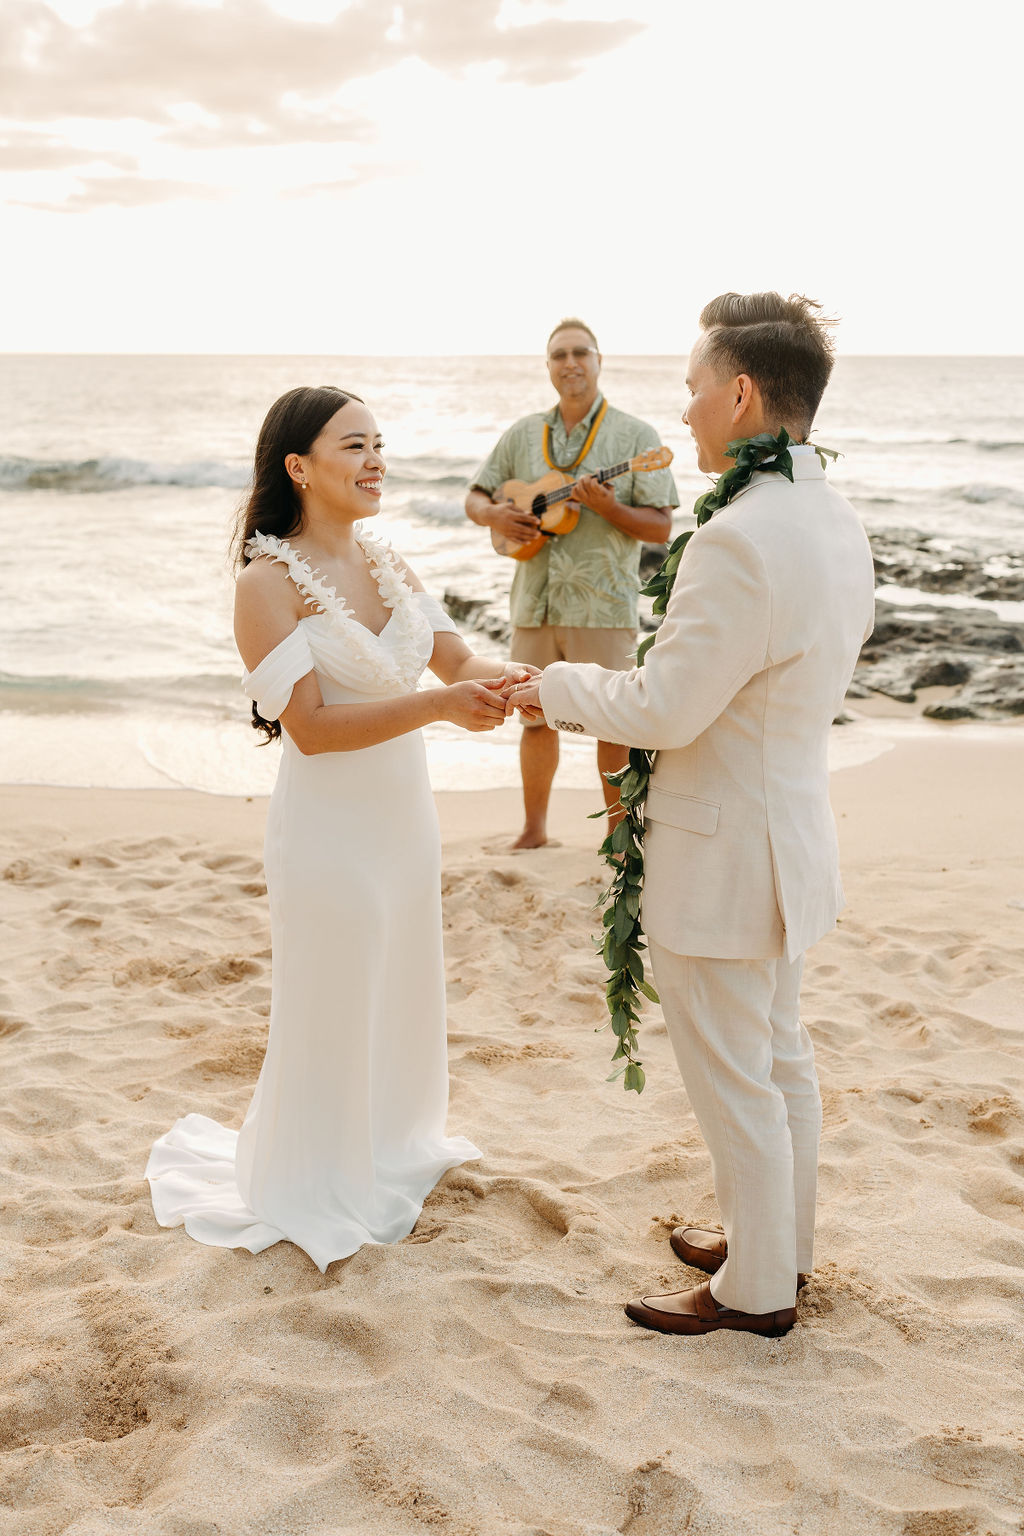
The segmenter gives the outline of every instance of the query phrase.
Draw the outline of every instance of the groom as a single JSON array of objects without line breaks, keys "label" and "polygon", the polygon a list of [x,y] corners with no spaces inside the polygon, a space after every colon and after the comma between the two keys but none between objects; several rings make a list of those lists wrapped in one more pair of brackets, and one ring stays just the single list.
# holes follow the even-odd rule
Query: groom
[{"label": "groom", "polygon": [[811,1042],[798,1014],[803,953],[833,926],[843,902],[828,791],[827,736],[873,621],[873,567],[867,540],[851,505],[828,485],[817,452],[805,443],[832,368],[832,344],[817,303],[801,297],[729,293],[706,305],[688,365],[686,412],[701,471],[719,475],[734,463],[724,452],[732,441],[788,429],[793,480],[762,470],[694,535],[684,552],[663,623],[641,669],[618,673],[593,665],[555,664],[513,693],[515,706],[559,729],[658,750],[645,808],[645,879],[642,917],[666,1023],[692,1107],[708,1146],[724,1232],[676,1228],[670,1241],[680,1259],[714,1277],[693,1288],[627,1303],[626,1313],[637,1322],[666,1333],[699,1334],[730,1328],[777,1336],[793,1326],[797,1288],[811,1270],[821,1106]]}]

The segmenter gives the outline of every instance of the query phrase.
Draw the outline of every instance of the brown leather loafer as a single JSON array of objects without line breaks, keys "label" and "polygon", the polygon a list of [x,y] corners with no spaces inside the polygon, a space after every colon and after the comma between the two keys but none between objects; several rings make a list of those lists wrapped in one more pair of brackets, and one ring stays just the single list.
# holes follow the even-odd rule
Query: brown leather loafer
[{"label": "brown leather loafer", "polygon": [[699,1335],[725,1329],[751,1332],[768,1337],[778,1337],[787,1333],[794,1325],[796,1315],[794,1307],[765,1314],[749,1314],[719,1306],[712,1295],[709,1280],[691,1290],[645,1298],[625,1304],[626,1315],[642,1326],[668,1334]]},{"label": "brown leather loafer", "polygon": [[[686,1264],[713,1275],[720,1269],[727,1255],[727,1241],[723,1233],[708,1229],[686,1228],[674,1228],[670,1236],[670,1244],[673,1250]],[[803,1289],[810,1277],[803,1273],[797,1275],[797,1290]]]},{"label": "brown leather loafer", "polygon": [[684,1262],[709,1274],[715,1274],[724,1262],[727,1255],[727,1242],[723,1232],[704,1229],[677,1227],[670,1234],[670,1244],[673,1250]]}]

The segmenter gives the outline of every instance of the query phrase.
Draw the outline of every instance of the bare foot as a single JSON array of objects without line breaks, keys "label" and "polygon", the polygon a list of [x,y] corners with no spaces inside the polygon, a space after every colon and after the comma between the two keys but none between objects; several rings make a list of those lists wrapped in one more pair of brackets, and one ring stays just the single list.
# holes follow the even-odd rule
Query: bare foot
[{"label": "bare foot", "polygon": [[548,839],[545,831],[541,829],[524,828],[523,832],[510,846],[510,851],[525,851],[539,848],[548,845]]},{"label": "bare foot", "polygon": [[542,848],[547,849],[555,849],[563,846],[559,840],[546,838],[542,841],[525,840],[521,838],[512,844],[503,840],[491,839],[482,843],[481,848],[484,853],[492,856],[514,854],[518,855],[527,852],[536,851]]}]

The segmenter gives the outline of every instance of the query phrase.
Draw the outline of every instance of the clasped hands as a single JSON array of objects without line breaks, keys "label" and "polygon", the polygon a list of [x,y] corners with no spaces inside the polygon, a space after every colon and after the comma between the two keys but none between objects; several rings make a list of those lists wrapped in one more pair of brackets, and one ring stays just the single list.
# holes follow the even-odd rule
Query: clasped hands
[{"label": "clasped hands", "polygon": [[528,720],[543,719],[539,699],[540,670],[530,665],[519,663],[507,663],[497,677],[470,679],[445,691],[451,696],[451,707],[445,706],[445,718],[470,730],[489,730],[501,725],[517,708]]},{"label": "clasped hands", "polygon": [[516,678],[510,678],[502,692],[505,703],[505,712],[508,717],[517,709],[526,721],[543,721],[543,713],[540,703],[540,687],[541,673],[539,669],[523,664],[511,664],[506,669],[506,675],[516,669],[520,675]]},{"label": "clasped hands", "polygon": [[499,694],[504,702],[505,717],[511,716],[516,709],[527,719],[538,720],[543,718],[540,702],[540,688],[541,670],[531,665],[522,663],[508,663],[503,670],[504,682]]}]

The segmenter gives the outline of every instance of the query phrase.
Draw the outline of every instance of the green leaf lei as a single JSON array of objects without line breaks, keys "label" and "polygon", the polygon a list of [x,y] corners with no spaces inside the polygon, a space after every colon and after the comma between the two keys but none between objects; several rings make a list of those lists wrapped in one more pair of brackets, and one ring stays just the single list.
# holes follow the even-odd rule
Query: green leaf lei
[{"label": "green leaf lei", "polygon": [[[615,873],[602,897],[604,936],[598,943],[610,975],[606,988],[606,1000],[616,1044],[609,1083],[622,1075],[624,1089],[642,1092],[646,1078],[637,1051],[641,995],[656,1003],[660,998],[645,978],[642,950],[646,948],[639,916],[644,875],[644,833],[643,812],[656,752],[642,748],[631,748],[626,766],[606,777],[618,790],[623,814],[599,850]],[[747,486],[756,469],[778,473],[793,481],[792,457],[788,450],[793,440],[784,427],[775,438],[768,432],[729,443],[724,453],[736,463],[719,477],[713,489],[700,496],[693,509],[699,528]],[[683,552],[695,529],[687,530],[674,540],[661,567],[641,592],[654,598],[654,614],[665,614]],[[656,636],[651,634],[637,647],[637,666],[641,666]],[[836,452],[815,446],[824,467],[824,457],[837,458]],[[594,812],[595,819],[607,812]]]}]

